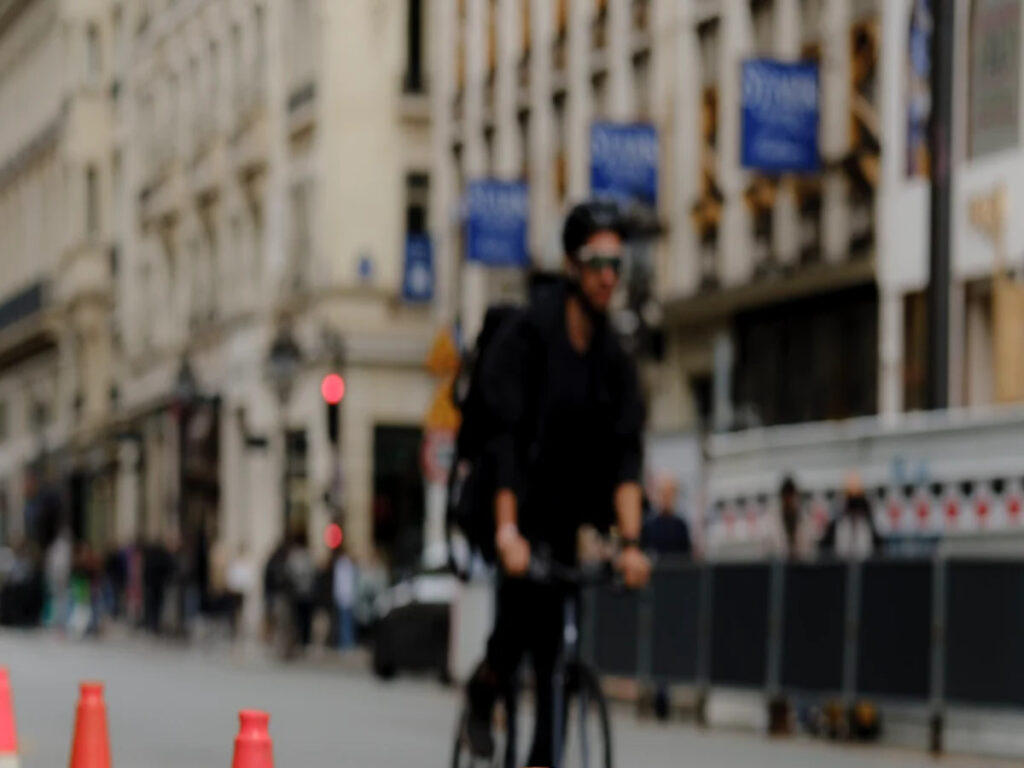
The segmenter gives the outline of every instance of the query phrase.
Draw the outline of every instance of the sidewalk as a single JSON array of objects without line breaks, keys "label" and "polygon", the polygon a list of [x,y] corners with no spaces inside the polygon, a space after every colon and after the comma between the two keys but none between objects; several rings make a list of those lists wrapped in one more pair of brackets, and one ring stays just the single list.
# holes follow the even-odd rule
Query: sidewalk
[{"label": "sidewalk", "polygon": [[350,674],[368,674],[371,667],[371,650],[362,646],[343,652],[321,646],[313,646],[294,659],[285,660],[276,655],[271,645],[252,638],[233,640],[223,635],[200,630],[194,638],[184,638],[165,635],[156,636],[142,630],[133,629],[122,622],[113,622],[106,625],[101,635],[76,638],[48,628],[25,630],[6,630],[49,638],[61,644],[89,646],[95,645],[143,652],[148,649],[176,650],[186,655],[220,658],[236,663],[263,667],[274,666],[285,668],[328,670]]}]

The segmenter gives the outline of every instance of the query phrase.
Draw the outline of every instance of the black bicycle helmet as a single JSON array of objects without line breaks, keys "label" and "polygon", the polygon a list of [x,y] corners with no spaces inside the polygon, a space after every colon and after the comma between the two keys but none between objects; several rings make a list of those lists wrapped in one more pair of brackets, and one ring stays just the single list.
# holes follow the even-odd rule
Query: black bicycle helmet
[{"label": "black bicycle helmet", "polygon": [[604,200],[590,200],[573,206],[564,223],[562,238],[564,253],[574,259],[579,250],[596,232],[611,231],[618,233],[621,237],[626,238],[626,227],[617,203]]}]

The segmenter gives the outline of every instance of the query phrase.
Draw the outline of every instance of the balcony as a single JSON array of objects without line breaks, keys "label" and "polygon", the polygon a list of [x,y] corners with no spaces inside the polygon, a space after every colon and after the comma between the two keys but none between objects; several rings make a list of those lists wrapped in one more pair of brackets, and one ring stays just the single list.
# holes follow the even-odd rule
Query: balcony
[{"label": "balcony", "polygon": [[198,164],[205,154],[209,152],[215,142],[217,131],[217,122],[215,113],[203,110],[197,112],[192,125],[191,159],[193,164]]},{"label": "balcony", "polygon": [[239,83],[233,91],[233,104],[232,139],[236,140],[262,118],[265,113],[266,103],[266,88],[261,77],[257,76]]},{"label": "balcony", "polygon": [[639,33],[649,33],[651,25],[651,4],[650,0],[633,0],[632,5],[632,24],[634,32]]},{"label": "balcony", "polygon": [[286,107],[287,107],[289,134],[293,136],[312,128],[315,118],[315,112],[317,92],[316,82],[311,78],[300,82],[289,90]]},{"label": "balcony", "polygon": [[147,151],[145,160],[146,174],[151,186],[157,186],[169,176],[177,159],[177,144],[175,135],[168,126],[154,133]]},{"label": "balcony", "polygon": [[425,124],[430,122],[430,104],[428,82],[422,75],[413,76],[407,72],[402,79],[399,106],[400,119],[404,122],[414,124]]},{"label": "balcony", "polygon": [[30,319],[42,312],[45,305],[48,292],[46,283],[38,281],[26,288],[13,294],[8,295],[0,304],[0,333],[17,324]]},{"label": "balcony", "polygon": [[311,238],[307,233],[294,236],[289,249],[290,261],[285,280],[285,293],[290,296],[302,296],[308,293],[312,287],[311,276],[311,268],[313,251]]}]

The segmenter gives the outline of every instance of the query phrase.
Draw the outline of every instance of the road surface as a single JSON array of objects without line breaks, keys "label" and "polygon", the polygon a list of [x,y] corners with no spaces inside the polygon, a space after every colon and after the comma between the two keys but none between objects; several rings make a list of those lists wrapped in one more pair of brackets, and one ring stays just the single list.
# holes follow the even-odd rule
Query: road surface
[{"label": "road surface", "polygon": [[[239,708],[266,708],[270,713],[277,768],[422,768],[448,765],[451,736],[458,700],[456,693],[431,680],[400,679],[383,685],[361,671],[311,663],[288,667],[254,659],[244,660],[221,651],[206,651],[133,640],[97,643],[65,641],[48,634],[0,632],[0,662],[10,668],[24,768],[60,768],[67,765],[79,679],[97,679],[105,682],[114,768],[185,768],[230,766]],[[925,755],[876,747],[851,749],[804,741],[774,741],[751,735],[699,731],[680,723],[664,725],[639,721],[625,709],[615,714],[614,731],[618,766],[717,768],[827,766],[834,768],[881,768],[931,765]],[[948,760],[947,765],[964,766],[970,762]]]}]

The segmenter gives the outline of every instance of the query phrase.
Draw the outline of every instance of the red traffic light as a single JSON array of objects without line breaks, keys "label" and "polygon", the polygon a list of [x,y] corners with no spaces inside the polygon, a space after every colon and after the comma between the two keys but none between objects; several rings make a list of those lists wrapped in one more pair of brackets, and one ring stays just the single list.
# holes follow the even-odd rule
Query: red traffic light
[{"label": "red traffic light", "polygon": [[326,403],[333,405],[340,403],[344,396],[345,392],[345,381],[338,373],[332,373],[325,376],[321,383],[321,394]]},{"label": "red traffic light", "polygon": [[324,533],[324,541],[327,547],[332,550],[336,549],[342,544],[343,538],[343,532],[341,526],[336,523],[331,523],[326,526]]}]

